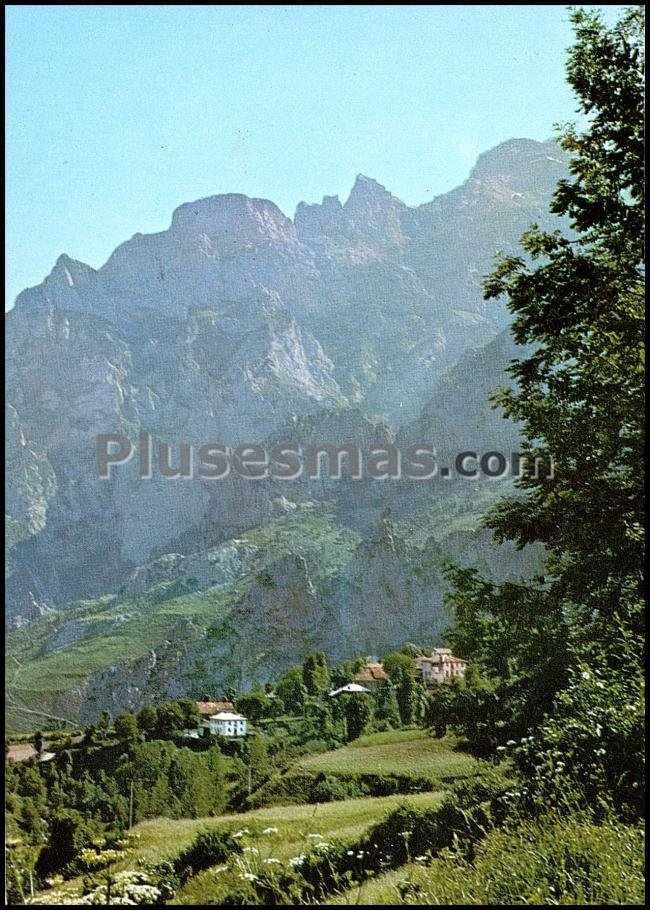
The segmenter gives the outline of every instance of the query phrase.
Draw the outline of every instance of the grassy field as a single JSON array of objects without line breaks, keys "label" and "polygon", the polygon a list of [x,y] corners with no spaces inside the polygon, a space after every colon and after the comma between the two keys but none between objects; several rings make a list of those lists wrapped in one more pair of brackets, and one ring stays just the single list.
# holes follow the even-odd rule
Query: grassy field
[{"label": "grassy field", "polygon": [[[246,844],[259,850],[262,859],[273,858],[283,861],[312,849],[318,834],[326,841],[330,838],[346,841],[355,840],[399,805],[406,803],[420,807],[437,805],[443,796],[440,792],[410,795],[346,800],[312,806],[275,807],[230,817],[237,821],[238,828],[249,827],[251,832],[246,838]],[[208,900],[217,901],[229,883],[222,871],[208,870],[191,879],[175,898],[173,903],[184,904],[199,904]],[[278,827],[278,832],[267,836],[260,832],[267,827]]]},{"label": "grassy field", "polygon": [[403,892],[407,883],[411,886],[416,886],[427,881],[427,869],[421,865],[414,863],[410,863],[368,880],[338,894],[333,895],[323,903],[327,905],[392,905],[404,902]]},{"label": "grassy field", "polygon": [[454,750],[457,744],[454,738],[434,739],[422,729],[412,728],[364,736],[344,747],[333,751],[305,756],[297,763],[297,767],[317,773],[322,772],[333,774],[400,774],[429,777],[433,781],[443,782],[470,775],[477,770],[477,760],[470,755]]},{"label": "grassy field", "polygon": [[[441,801],[442,793],[429,793],[345,800],[325,804],[271,807],[249,812],[197,819],[154,819],[135,825],[136,845],[109,868],[113,872],[137,868],[140,863],[156,863],[173,857],[192,842],[198,832],[206,830],[241,831],[248,829],[242,841],[245,846],[259,851],[262,860],[271,857],[284,860],[313,848],[316,838],[309,835],[320,835],[322,839],[355,840],[399,805],[407,804],[416,807],[433,807]],[[174,904],[195,904],[217,902],[229,883],[219,866],[194,876],[173,900]],[[70,900],[81,895],[81,879],[74,879],[56,888],[58,893]],[[43,892],[40,899],[47,903],[48,892]],[[276,832],[263,833],[268,828],[277,828]]]},{"label": "grassy field", "polygon": [[411,862],[331,896],[325,903],[332,905],[358,904],[365,905],[460,905],[465,904],[486,906],[527,904],[534,905],[642,905],[644,901],[644,834],[641,827],[608,823],[596,824],[583,818],[560,819],[550,816],[537,821],[529,821],[505,830],[493,830],[478,846],[472,861],[449,852],[431,861]]}]

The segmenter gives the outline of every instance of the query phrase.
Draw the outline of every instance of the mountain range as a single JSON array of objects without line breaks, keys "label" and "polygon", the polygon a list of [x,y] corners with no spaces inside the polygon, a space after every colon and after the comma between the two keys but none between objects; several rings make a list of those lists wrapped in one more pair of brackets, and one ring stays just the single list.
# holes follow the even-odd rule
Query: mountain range
[{"label": "mountain range", "polygon": [[548,229],[565,227],[548,210],[554,187],[567,172],[567,156],[553,143],[519,139],[506,142],[480,156],[465,184],[418,207],[408,207],[373,179],[359,175],[345,203],[330,195],[317,204],[300,204],[291,220],[271,201],[231,193],[186,203],[175,210],[168,230],[127,239],[98,270],[63,254],[41,284],[21,292],[6,319],[7,395],[6,455],[8,686],[11,722],[22,728],[51,718],[90,719],[103,709],[137,708],[146,699],[255,683],[317,647],[337,656],[364,651],[374,654],[410,639],[437,644],[447,623],[442,569],[447,558],[481,564],[498,577],[532,570],[539,554],[494,547],[479,519],[505,486],[488,481],[250,480],[231,476],[225,481],[138,479],[134,460],[100,480],[95,461],[95,436],[115,432],[135,440],[146,430],[156,441],[267,445],[280,439],[300,443],[411,444],[430,440],[445,459],[464,449],[515,451],[519,431],[488,406],[489,393],[507,380],[506,366],[519,353],[508,332],[509,314],[501,302],[485,303],[480,287],[498,252],[514,253],[521,234],[533,221]]}]

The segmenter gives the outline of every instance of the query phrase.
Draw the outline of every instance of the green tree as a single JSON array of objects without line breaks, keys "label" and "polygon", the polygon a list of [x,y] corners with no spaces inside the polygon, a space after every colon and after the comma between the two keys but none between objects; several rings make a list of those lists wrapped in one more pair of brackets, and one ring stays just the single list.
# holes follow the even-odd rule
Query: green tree
[{"label": "green tree", "polygon": [[324,740],[330,740],[334,738],[335,734],[335,730],[332,711],[332,704],[311,700],[306,707],[306,716],[313,722],[313,732],[315,737]]},{"label": "green tree", "polygon": [[201,718],[200,712],[197,704],[195,700],[190,698],[182,698],[177,701],[177,703],[183,714],[183,729],[195,729],[199,725]]},{"label": "green tree", "polygon": [[[436,737],[443,737],[446,733],[449,725],[455,721],[457,714],[458,687],[455,682],[450,684],[442,683],[430,687],[424,701],[423,719],[424,725],[433,731]],[[470,667],[467,671],[471,678],[472,667]]]},{"label": "green tree", "polygon": [[373,701],[371,697],[363,693],[357,693],[346,696],[345,709],[345,715],[347,736],[347,740],[351,741],[358,738],[368,729],[373,717]]},{"label": "green tree", "polygon": [[303,682],[309,695],[317,697],[321,695],[329,689],[330,685],[330,675],[326,657],[323,652],[316,652],[307,656],[304,661],[302,667]]},{"label": "green tree", "polygon": [[244,760],[248,767],[250,774],[250,779],[251,787],[255,788],[259,786],[271,776],[273,768],[266,742],[261,736],[250,736],[246,742],[246,753]]},{"label": "green tree", "polygon": [[127,711],[117,715],[114,722],[114,731],[117,738],[124,746],[129,747],[139,741],[140,735],[140,731],[138,723],[135,716]]},{"label": "green tree", "polygon": [[303,714],[305,707],[307,692],[303,682],[302,671],[302,667],[293,667],[285,673],[277,685],[276,692],[283,704],[287,713]]},{"label": "green tree", "polygon": [[156,737],[160,739],[171,739],[179,733],[184,728],[185,718],[185,714],[181,706],[176,702],[166,702],[158,707],[156,715],[156,723],[154,731]]},{"label": "green tree", "polygon": [[403,650],[399,650],[388,653],[384,656],[382,662],[384,669],[390,678],[394,680],[400,678],[400,671],[402,670],[411,675],[415,675],[416,671],[416,667],[413,655]]},{"label": "green tree", "polygon": [[423,695],[422,687],[414,672],[409,671],[402,666],[397,666],[393,672],[391,679],[395,686],[395,691],[401,722],[405,726],[412,725],[420,719]]},{"label": "green tree", "polygon": [[25,893],[24,882],[27,877],[17,858],[15,849],[7,849],[6,853],[5,874],[5,896],[8,906],[25,905]]},{"label": "green tree", "polygon": [[93,833],[88,824],[87,820],[78,812],[74,810],[69,810],[55,813],[50,821],[50,828],[48,842],[41,850],[35,865],[35,870],[41,879],[49,875],[68,869],[74,862],[82,850],[90,845]]},{"label": "green tree", "polygon": [[152,738],[156,729],[157,719],[157,709],[153,706],[147,705],[142,708],[138,714],[137,717],[138,726],[141,732],[148,738]]},{"label": "green tree", "polygon": [[36,731],[33,737],[33,741],[34,747],[36,752],[39,757],[42,755],[44,743],[43,742],[43,735],[41,731]]},{"label": "green tree", "polygon": [[[572,179],[560,182],[552,209],[569,218],[576,233],[574,241],[533,229],[521,238],[524,249],[538,265],[529,267],[518,257],[503,258],[486,284],[487,297],[507,296],[516,342],[533,345],[535,351],[512,368],[518,387],[502,391],[494,398],[508,417],[523,424],[525,438],[523,454],[529,461],[519,486],[528,495],[503,500],[488,520],[498,539],[515,541],[520,547],[537,540],[546,546],[548,594],[544,602],[556,617],[568,602],[576,604],[578,615],[572,623],[586,641],[619,620],[635,631],[639,630],[643,548],[643,482],[639,468],[643,453],[644,425],[643,132],[642,12],[628,11],[617,26],[608,30],[596,15],[580,10],[573,13],[577,41],[569,56],[568,75],[590,124],[582,135],[569,127],[560,142],[572,155]],[[535,472],[534,459],[554,471]]]},{"label": "green tree", "polygon": [[408,726],[419,720],[423,701],[423,692],[411,647],[407,645],[406,649],[391,652],[384,656],[382,663],[394,687],[401,723]]},{"label": "green tree", "polygon": [[47,828],[43,817],[44,813],[44,807],[36,803],[33,799],[26,798],[21,801],[19,819],[20,827],[25,834],[27,842],[36,844],[44,842]]},{"label": "green tree", "polygon": [[329,689],[330,683],[330,676],[327,661],[324,653],[320,652],[316,652],[307,656],[304,661],[302,667],[302,671],[303,683],[309,695],[314,696],[320,696]]},{"label": "green tree", "polygon": [[[457,642],[465,642],[496,692],[495,725],[506,736],[509,725],[518,731],[555,712],[566,735],[544,723],[549,741],[571,742],[569,730],[590,724],[577,678],[595,678],[631,708],[629,713],[638,716],[642,651],[643,505],[642,457],[644,434],[644,250],[643,114],[644,104],[643,12],[633,7],[611,28],[596,14],[580,9],[572,13],[576,39],[568,57],[567,73],[587,122],[583,133],[567,126],[559,142],[571,154],[570,179],[560,181],[551,209],[571,223],[572,238],[531,228],[522,239],[525,257],[502,257],[485,285],[487,298],[507,296],[515,340],[532,351],[512,366],[515,387],[501,391],[493,398],[507,417],[522,424],[524,465],[517,495],[501,501],[486,520],[497,541],[512,541],[520,548],[539,541],[547,553],[545,575],[516,591],[483,581],[475,575],[456,576]],[[639,739],[622,724],[620,712],[608,712],[604,706],[598,735],[608,739],[602,762]],[[577,754],[570,771],[578,788],[593,771]],[[495,650],[494,637],[500,629],[508,643],[500,657]],[[617,800],[617,789],[603,787],[598,798]],[[475,591],[483,583],[485,597],[480,604]],[[526,655],[529,648],[539,656],[539,665]],[[476,629],[480,632],[478,644],[468,644]],[[528,751],[544,749],[538,740]],[[600,775],[611,784],[616,775]]]},{"label": "green tree", "polygon": [[98,731],[96,726],[92,724],[89,724],[84,731],[82,742],[83,746],[87,748],[94,744],[98,737]]},{"label": "green tree", "polygon": [[254,690],[238,697],[235,704],[238,711],[254,724],[263,718],[270,716],[274,713],[275,706],[274,701],[264,690]]},{"label": "green tree", "polygon": [[374,694],[375,702],[375,720],[393,728],[398,728],[401,723],[400,713],[395,691],[395,687],[389,679],[380,683]]}]

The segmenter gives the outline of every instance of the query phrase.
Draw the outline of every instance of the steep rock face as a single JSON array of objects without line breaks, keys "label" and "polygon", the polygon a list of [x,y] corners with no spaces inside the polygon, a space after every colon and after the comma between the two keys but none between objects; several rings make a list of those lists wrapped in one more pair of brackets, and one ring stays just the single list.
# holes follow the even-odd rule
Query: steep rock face
[{"label": "steep rock face", "polygon": [[308,245],[317,244],[330,246],[329,252],[358,262],[366,258],[372,259],[387,253],[391,246],[400,246],[407,240],[402,227],[402,218],[408,210],[407,206],[391,194],[377,181],[360,174],[356,179],[348,199],[342,205],[337,196],[324,196],[321,204],[308,205],[300,203],[295,214],[295,224],[298,237]]},{"label": "steep rock face", "polygon": [[550,193],[565,167],[564,155],[552,144],[513,140],[482,156],[464,186],[416,208],[406,206],[375,181],[359,175],[346,203],[326,196],[321,205],[300,205],[293,222],[270,201],[228,193],[179,206],[167,231],[131,237],[97,270],[62,255],[41,285],[23,291],[7,318],[8,500],[11,535],[8,615],[10,623],[21,623],[50,608],[119,588],[140,567],[173,552],[183,556],[273,519],[279,501],[332,506],[343,520],[360,529],[372,526],[388,495],[369,485],[252,484],[233,477],[218,487],[199,481],[139,481],[135,457],[107,482],[97,479],[94,439],[98,433],[123,433],[133,440],[145,429],[159,442],[263,443],[288,430],[299,438],[302,419],[315,419],[315,433],[329,433],[331,414],[361,414],[342,423],[346,433],[365,435],[364,421],[379,414],[392,428],[414,422],[447,371],[501,332],[508,319],[500,304],[484,305],[479,284],[497,249],[511,250],[530,221],[556,226],[546,213]]},{"label": "steep rock face", "polygon": [[5,478],[7,487],[6,509],[14,524],[14,535],[19,538],[29,534],[36,534],[45,527],[48,503],[56,491],[56,483],[54,471],[45,452],[38,449],[27,436],[16,409],[9,404],[6,417],[5,452]]},{"label": "steep rock face", "polygon": [[114,715],[122,711],[137,711],[146,704],[181,697],[187,690],[183,685],[181,669],[184,660],[194,645],[204,637],[205,632],[191,623],[179,623],[172,631],[170,638],[157,645],[144,657],[128,663],[118,663],[92,676],[85,685],[75,693],[78,705],[75,710],[74,702],[67,699],[65,709],[75,711],[82,723],[91,723],[105,710]]},{"label": "steep rock face", "polygon": [[519,427],[504,419],[501,410],[490,405],[490,397],[499,387],[513,387],[514,381],[507,371],[511,363],[525,356],[526,349],[515,344],[509,332],[504,331],[484,346],[465,352],[458,362],[441,377],[431,391],[431,396],[416,419],[400,428],[400,444],[428,441],[435,445],[442,463],[451,462],[457,453],[467,451],[485,452],[494,449],[507,455],[517,449],[520,439]]},{"label": "steep rock face", "polygon": [[487,533],[479,529],[480,513],[456,508],[462,524],[437,523],[435,516],[419,515],[414,523],[391,520],[386,511],[362,537],[312,505],[286,503],[280,514],[266,524],[218,546],[186,554],[172,553],[135,569],[118,593],[34,619],[29,627],[9,632],[8,645],[11,670],[6,685],[11,722],[20,729],[42,725],[43,718],[94,721],[104,709],[114,714],[185,694],[196,697],[232,686],[240,690],[275,679],[314,649],[323,650],[333,659],[385,652],[414,639],[426,647],[439,644],[449,618],[443,603],[445,582],[441,568],[446,554],[464,564],[478,563],[489,576],[499,580],[530,569],[522,553],[518,562],[495,548]]},{"label": "steep rock face", "polygon": [[437,641],[448,624],[449,617],[443,602],[443,580],[435,571],[415,573],[413,561],[393,535],[390,522],[381,520],[376,534],[363,544],[358,553],[354,569],[345,580],[341,598],[343,607],[340,617],[341,635],[357,644],[357,653],[383,653],[408,640]]}]

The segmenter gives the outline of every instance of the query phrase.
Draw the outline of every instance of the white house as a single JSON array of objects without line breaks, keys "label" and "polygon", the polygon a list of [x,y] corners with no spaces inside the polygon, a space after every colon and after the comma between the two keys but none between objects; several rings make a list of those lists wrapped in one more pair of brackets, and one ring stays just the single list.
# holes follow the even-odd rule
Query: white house
[{"label": "white house", "polygon": [[369,689],[357,683],[349,683],[339,688],[331,691],[330,691],[328,696],[334,697],[340,694],[353,693],[365,693],[369,692]]},{"label": "white house", "polygon": [[242,715],[227,711],[222,711],[218,713],[210,716],[207,721],[207,725],[211,733],[229,737],[244,736],[247,734],[247,719]]}]

